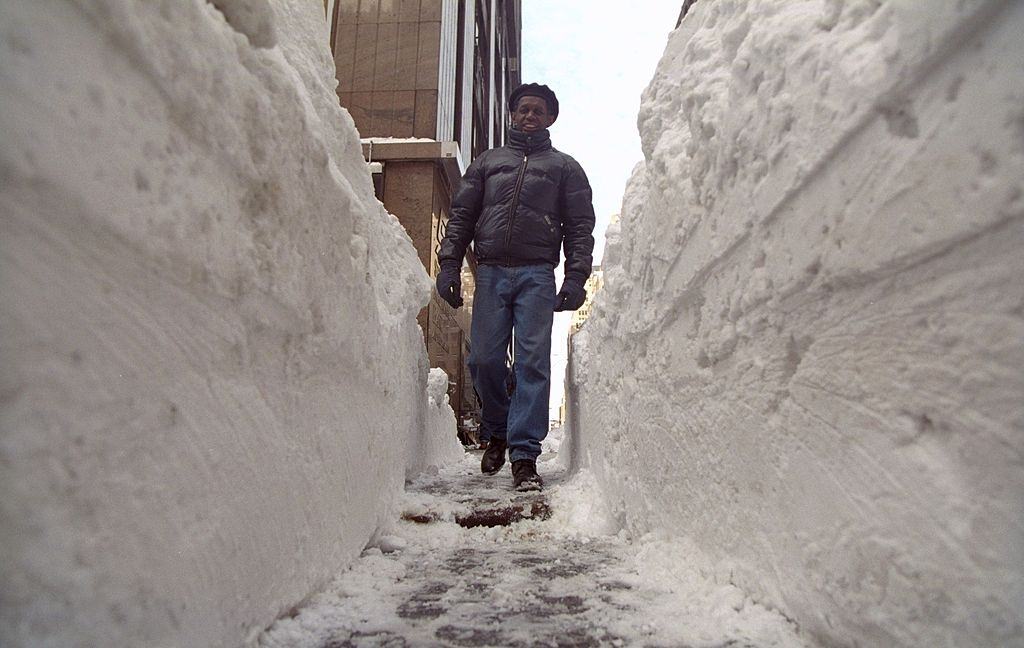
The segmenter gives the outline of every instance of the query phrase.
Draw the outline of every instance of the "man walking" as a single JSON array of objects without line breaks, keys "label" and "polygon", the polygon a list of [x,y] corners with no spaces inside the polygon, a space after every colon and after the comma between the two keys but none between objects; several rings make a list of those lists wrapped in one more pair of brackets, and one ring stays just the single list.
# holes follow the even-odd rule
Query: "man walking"
[{"label": "man walking", "polygon": [[[455,308],[462,306],[460,269],[466,249],[472,240],[478,265],[471,330],[472,348],[468,364],[482,405],[482,437],[490,439],[480,465],[483,473],[495,474],[503,467],[508,450],[515,490],[539,490],[543,485],[535,467],[548,427],[550,380],[550,343],[553,312],[579,309],[586,297],[584,284],[591,271],[595,221],[591,188],[582,167],[570,156],[551,147],[548,129],[558,116],[558,100],[548,86],[530,83],[515,88],[508,101],[513,120],[505,146],[486,151],[470,164],[453,199],[447,230],[439,252],[441,269],[436,282],[439,295]],[[510,398],[508,393],[506,355],[514,331],[515,388]],[[565,254],[564,281],[556,295],[554,273],[563,245]]]}]

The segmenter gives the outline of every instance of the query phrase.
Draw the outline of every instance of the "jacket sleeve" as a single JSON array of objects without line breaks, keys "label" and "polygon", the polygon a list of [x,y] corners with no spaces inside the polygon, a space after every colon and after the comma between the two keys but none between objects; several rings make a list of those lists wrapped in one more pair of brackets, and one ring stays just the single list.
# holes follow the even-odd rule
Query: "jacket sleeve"
[{"label": "jacket sleeve", "polygon": [[438,257],[441,262],[452,260],[461,265],[467,248],[473,237],[476,223],[482,208],[484,192],[483,154],[472,162],[462,178],[452,201],[445,233],[440,246]]},{"label": "jacket sleeve", "polygon": [[563,249],[566,258],[564,268],[566,279],[577,279],[582,285],[591,273],[593,259],[595,216],[592,200],[592,190],[586,175],[579,163],[570,158],[568,164],[566,178],[561,187],[560,204],[563,226]]}]

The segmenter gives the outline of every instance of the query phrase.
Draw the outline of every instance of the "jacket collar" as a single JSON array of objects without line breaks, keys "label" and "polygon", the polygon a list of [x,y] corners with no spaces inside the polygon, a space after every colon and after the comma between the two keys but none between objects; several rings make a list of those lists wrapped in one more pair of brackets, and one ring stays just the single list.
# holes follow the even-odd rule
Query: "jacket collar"
[{"label": "jacket collar", "polygon": [[549,131],[544,129],[528,134],[520,130],[509,128],[507,132],[507,136],[506,147],[520,151],[527,154],[552,148]]}]

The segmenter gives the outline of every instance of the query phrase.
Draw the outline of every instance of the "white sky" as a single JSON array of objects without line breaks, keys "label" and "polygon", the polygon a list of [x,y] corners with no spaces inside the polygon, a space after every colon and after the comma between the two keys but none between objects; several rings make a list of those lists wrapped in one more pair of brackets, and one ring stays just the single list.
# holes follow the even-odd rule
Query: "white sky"
[{"label": "white sky", "polygon": [[[587,173],[594,191],[594,204],[597,217],[595,263],[600,263],[604,244],[603,233],[612,214],[619,212],[625,184],[635,164],[642,159],[636,120],[642,91],[649,84],[680,11],[682,0],[633,0],[629,2],[596,2],[592,0],[522,0],[522,81],[548,84],[559,98],[559,118],[551,128],[552,145],[577,159]],[[556,314],[553,333],[551,417],[556,419],[564,391],[562,382],[567,356],[566,344],[570,314]]]}]

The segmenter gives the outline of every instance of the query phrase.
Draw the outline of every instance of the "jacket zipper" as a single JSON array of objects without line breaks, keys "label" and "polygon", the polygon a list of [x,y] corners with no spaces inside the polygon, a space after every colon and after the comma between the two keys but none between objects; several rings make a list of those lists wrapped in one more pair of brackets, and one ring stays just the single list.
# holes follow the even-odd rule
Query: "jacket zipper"
[{"label": "jacket zipper", "polygon": [[509,254],[509,247],[511,242],[512,230],[513,225],[518,205],[519,196],[522,186],[528,161],[528,154],[524,153],[524,157],[520,167],[519,173],[511,202],[509,219],[506,233],[505,242],[507,255],[506,260],[509,265],[511,264],[511,255]]}]

